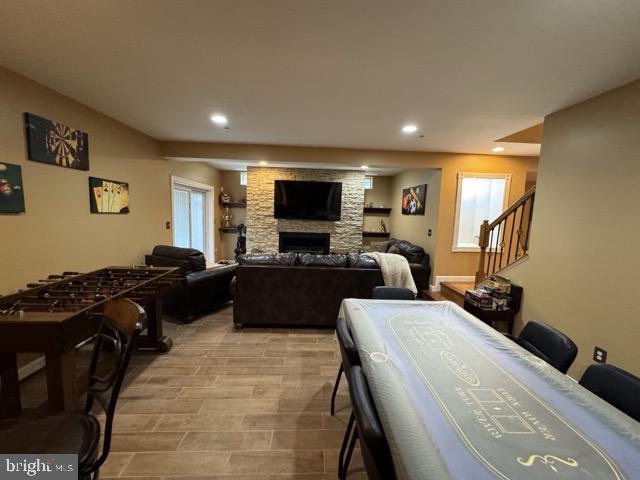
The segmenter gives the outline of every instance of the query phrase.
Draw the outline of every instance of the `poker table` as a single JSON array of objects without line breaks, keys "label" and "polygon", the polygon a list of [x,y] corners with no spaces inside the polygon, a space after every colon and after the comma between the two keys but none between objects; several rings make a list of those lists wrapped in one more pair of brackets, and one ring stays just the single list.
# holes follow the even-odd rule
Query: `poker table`
[{"label": "poker table", "polygon": [[580,386],[576,381],[556,370],[451,302],[398,301],[345,299],[339,312],[351,330],[382,426],[390,447],[398,479],[474,479],[581,480],[640,479],[640,424]]}]

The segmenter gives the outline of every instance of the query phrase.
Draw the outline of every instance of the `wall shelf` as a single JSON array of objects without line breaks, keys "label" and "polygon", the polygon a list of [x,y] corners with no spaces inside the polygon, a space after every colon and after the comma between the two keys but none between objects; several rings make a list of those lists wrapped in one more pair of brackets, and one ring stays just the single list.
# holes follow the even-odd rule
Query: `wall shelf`
[{"label": "wall shelf", "polygon": [[219,202],[219,206],[222,208],[246,208],[246,202],[229,202],[227,203],[223,202]]},{"label": "wall shelf", "polygon": [[369,231],[363,231],[362,234],[363,237],[369,237],[386,238],[390,237],[390,232]]},{"label": "wall shelf", "polygon": [[389,215],[392,209],[389,207],[364,207],[364,214],[382,214]]},{"label": "wall shelf", "polygon": [[238,233],[238,227],[219,227],[218,229],[220,233]]}]

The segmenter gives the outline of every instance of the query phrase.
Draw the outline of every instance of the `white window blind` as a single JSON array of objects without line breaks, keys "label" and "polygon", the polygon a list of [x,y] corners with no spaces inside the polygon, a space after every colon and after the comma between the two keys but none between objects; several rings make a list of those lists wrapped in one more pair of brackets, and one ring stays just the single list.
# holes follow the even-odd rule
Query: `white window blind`
[{"label": "white window blind", "polygon": [[189,248],[191,243],[190,238],[190,194],[189,190],[185,190],[178,188],[174,188],[173,195],[173,244],[178,247]]},{"label": "white window blind", "polygon": [[[172,186],[173,246],[192,248],[202,251],[207,259],[213,259],[212,208],[212,187],[185,179],[177,180],[174,176]],[[202,188],[190,184],[202,185]]]},{"label": "white window blind", "polygon": [[478,250],[480,227],[484,220],[492,221],[500,215],[507,206],[510,178],[510,174],[485,174],[459,173],[458,178],[456,213],[454,229],[453,251],[469,251]]}]

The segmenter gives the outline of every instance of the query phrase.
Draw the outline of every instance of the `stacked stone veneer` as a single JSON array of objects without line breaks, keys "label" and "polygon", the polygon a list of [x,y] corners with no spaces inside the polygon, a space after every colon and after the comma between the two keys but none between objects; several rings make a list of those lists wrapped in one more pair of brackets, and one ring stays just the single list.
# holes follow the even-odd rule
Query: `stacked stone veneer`
[{"label": "stacked stone veneer", "polygon": [[[257,249],[266,252],[278,252],[279,232],[299,232],[330,233],[331,249],[345,249],[356,252],[362,245],[363,212],[364,200],[364,172],[350,171],[249,167],[247,177],[247,213],[246,217],[247,237],[247,252]],[[274,219],[274,180],[325,181],[342,183],[341,219],[337,221]]]}]

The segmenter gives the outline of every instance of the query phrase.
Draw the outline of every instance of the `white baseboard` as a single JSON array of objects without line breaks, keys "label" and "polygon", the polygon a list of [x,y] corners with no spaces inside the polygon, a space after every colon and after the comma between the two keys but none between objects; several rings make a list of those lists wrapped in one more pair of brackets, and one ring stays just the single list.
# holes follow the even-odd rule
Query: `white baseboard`
[{"label": "white baseboard", "polygon": [[430,285],[429,289],[433,292],[437,292],[441,290],[441,285],[440,287],[441,282],[475,282],[475,276],[434,276],[434,284]]},{"label": "white baseboard", "polygon": [[[43,355],[24,365],[18,369],[18,376],[19,382],[26,378],[32,375],[42,369],[46,367],[46,363],[45,356]],[[92,341],[94,337],[92,336],[77,345],[76,349],[77,349],[88,343]]]},{"label": "white baseboard", "polygon": [[23,366],[18,369],[18,377],[20,381],[30,376],[46,366],[45,356],[41,356]]}]

